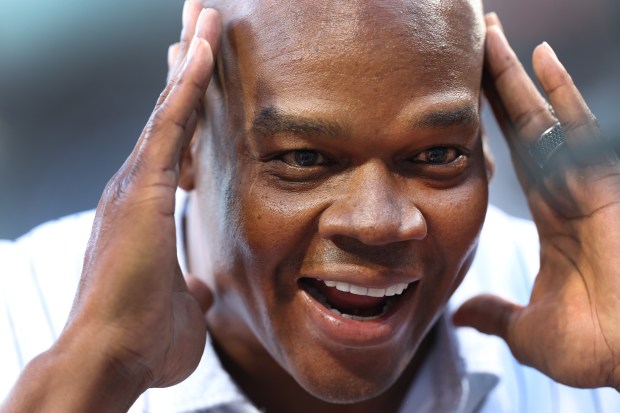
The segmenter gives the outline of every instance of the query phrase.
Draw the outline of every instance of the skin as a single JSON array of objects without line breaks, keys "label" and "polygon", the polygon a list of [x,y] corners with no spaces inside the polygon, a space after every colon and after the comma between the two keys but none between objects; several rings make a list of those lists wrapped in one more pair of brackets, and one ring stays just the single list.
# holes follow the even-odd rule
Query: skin
[{"label": "skin", "polygon": [[[4,412],[83,411],[102,412],[126,410],[147,387],[174,385],[192,372],[204,347],[205,313],[212,300],[208,287],[196,277],[182,278],[176,259],[173,210],[176,185],[196,186],[191,213],[217,228],[207,217],[225,217],[239,239],[219,238],[248,248],[230,259],[210,260],[218,255],[190,252],[191,261],[203,255],[212,268],[246,262],[261,248],[254,242],[261,225],[250,219],[258,213],[267,214],[281,188],[256,181],[270,195],[259,202],[231,189],[248,181],[252,167],[233,175],[230,168],[207,176],[208,166],[190,160],[202,159],[225,165],[238,157],[238,136],[218,143],[232,147],[228,157],[219,155],[216,134],[204,137],[213,121],[199,128],[198,141],[212,152],[189,142],[199,121],[220,37],[220,14],[193,2],[186,2],[181,43],[172,50],[173,68],[169,83],[128,160],[109,183],[99,204],[82,276],[70,318],[56,344],[29,363],[0,409]],[[535,73],[566,132],[566,146],[543,170],[532,164],[526,148],[556,120],[510,48],[494,15],[487,16],[485,91],[504,130],[541,239],[541,266],[529,305],[522,307],[491,296],[475,297],[455,314],[455,321],[504,338],[517,358],[561,382],[576,386],[620,388],[617,354],[620,350],[617,316],[620,312],[619,237],[616,229],[620,196],[620,161],[601,135],[593,117],[563,66],[548,45],[538,46],[533,57]],[[338,230],[358,222],[357,230],[342,236],[359,238],[351,249],[334,257],[350,260],[361,245],[372,250],[394,243],[394,237],[368,230],[368,216],[385,223],[403,216],[393,212],[418,210],[414,217],[432,216],[416,193],[406,198],[409,181],[392,172],[387,179],[387,154],[400,150],[400,123],[390,117],[375,134],[356,128],[359,148],[375,144],[371,161],[358,154],[358,147],[329,142],[341,152],[350,153],[352,171],[337,178],[349,195],[354,187],[371,187],[383,198],[383,208],[372,208],[374,197],[329,198],[325,189],[315,202],[332,202],[325,208],[307,209],[325,214],[334,205],[366,211],[343,219],[332,213]],[[243,359],[234,356],[254,349],[265,372],[254,380],[271,380],[287,368],[302,382],[313,374],[311,367],[298,373],[288,363],[292,356],[285,336],[281,348],[262,358],[271,342],[262,336],[266,322],[260,315],[274,303],[290,308],[292,316],[278,315],[273,322],[287,324],[287,317],[304,321],[293,308],[297,295],[287,282],[275,283],[293,273],[266,277],[247,281],[269,294],[260,302],[253,291],[239,290],[248,303],[229,316],[243,323],[255,316],[259,324],[239,333],[257,339],[221,347],[226,337],[214,333],[223,360],[235,375],[235,362],[243,373]],[[416,218],[397,228],[414,228],[417,238],[396,241],[399,245],[420,244],[416,265],[427,265],[427,243],[436,243],[440,254],[446,244],[433,240],[442,223],[425,218],[425,232]],[[303,239],[291,251],[320,253],[330,242],[342,249],[321,225],[321,218],[310,218],[315,230],[286,232],[287,240]],[[208,188],[200,173],[230,187],[229,204],[215,204],[215,211],[198,213],[199,188]],[[214,273],[214,277],[197,274],[212,285],[217,295],[212,314],[208,312],[209,327],[217,331],[217,307],[235,301],[233,292],[217,290],[239,282]],[[462,254],[462,260],[449,259],[454,273],[437,272],[442,294],[448,295],[459,278],[458,266],[466,267],[468,250],[460,244],[466,237],[452,241]],[[402,328],[414,334],[413,342],[433,316],[413,312],[415,322]],[[333,97],[355,86],[355,78],[323,91],[333,105],[343,102]],[[383,371],[379,379],[372,377],[361,387],[368,396],[391,378]],[[370,119],[359,119],[354,111],[346,112],[345,120],[376,122],[375,114],[355,100],[351,102]],[[316,342],[311,354],[340,354],[336,345]],[[283,260],[279,238],[272,239],[275,257],[258,264],[257,271],[269,266],[271,260]],[[398,392],[389,405],[378,395],[374,411],[394,411]],[[302,188],[278,201],[301,200],[312,206]],[[244,198],[261,210],[241,212],[237,200]],[[410,337],[396,336],[385,348],[399,347],[401,340],[415,346]],[[363,362],[349,377],[355,381],[368,372]],[[413,362],[401,375],[405,383],[416,370]],[[485,180],[483,171],[469,176],[469,180]],[[362,396],[341,391],[335,396],[353,398]],[[380,345],[373,355],[384,356],[389,352]],[[231,222],[223,206],[241,219]],[[299,259],[298,270],[314,262]],[[386,101],[386,114],[398,112]],[[388,41],[399,28],[392,28],[385,35]],[[417,190],[429,189],[412,178]],[[390,84],[383,76],[376,77],[380,85]],[[374,55],[368,67],[382,62]],[[339,411],[347,411],[347,406],[331,405]],[[291,389],[283,378],[282,392]],[[384,395],[400,387],[397,381]],[[381,179],[392,185],[374,186]],[[357,257],[356,268],[367,263]],[[424,303],[433,311],[434,299]],[[252,222],[254,230],[241,233]],[[362,361],[369,349],[361,347]],[[251,164],[260,171],[261,162]],[[475,230],[468,243],[475,242]],[[348,71],[356,68],[341,64]]]},{"label": "skin", "polygon": [[[192,194],[187,222],[190,271],[212,288],[216,299],[207,317],[210,333],[247,393],[262,405],[282,411],[328,409],[322,402],[355,404],[384,394],[407,369],[424,338],[470,265],[486,208],[488,187],[478,114],[484,30],[480,9],[463,2],[450,2],[429,13],[429,2],[416,2],[406,7],[374,3],[342,4],[293,1],[275,8],[267,2],[246,2],[241,10],[223,7],[224,33],[218,80],[208,93],[206,121],[199,129],[183,166],[181,182]],[[409,297],[400,312],[404,313],[390,338],[376,344],[369,341],[348,345],[326,338],[309,314],[307,294],[298,286],[301,277],[342,280],[363,285],[379,285],[420,280],[415,296]],[[256,371],[271,388],[290,388],[274,401],[256,388]],[[321,156],[312,167],[297,166],[294,150],[310,150]],[[433,147],[446,158],[433,164],[426,159]],[[398,392],[388,399],[399,400],[408,383],[402,382]],[[305,24],[284,17],[290,12]],[[382,54],[378,46],[394,51]]]},{"label": "skin", "polygon": [[[593,115],[563,65],[547,43],[540,45],[533,53],[534,72],[556,115],[549,111],[547,102],[538,92],[508,44],[496,15],[487,16],[487,66],[488,76],[485,90],[512,151],[515,168],[538,230],[541,246],[540,267],[528,306],[521,306],[493,296],[484,296],[471,299],[455,315],[456,324],[472,326],[483,332],[500,336],[507,342],[516,358],[523,363],[533,366],[562,383],[577,387],[595,387],[601,384],[620,389],[620,334],[617,328],[617,316],[619,309],[620,285],[618,281],[620,258],[616,252],[620,242],[620,237],[614,223],[620,215],[620,161],[614,149],[604,137]],[[561,122],[566,136],[566,147],[543,169],[535,166],[526,149],[544,130],[557,121]]]}]

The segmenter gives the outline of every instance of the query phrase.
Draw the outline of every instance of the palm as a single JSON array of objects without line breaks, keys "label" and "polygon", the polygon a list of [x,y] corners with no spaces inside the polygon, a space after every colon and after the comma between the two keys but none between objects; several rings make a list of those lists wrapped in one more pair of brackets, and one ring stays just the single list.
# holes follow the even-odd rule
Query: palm
[{"label": "palm", "polygon": [[[179,179],[180,161],[195,129],[200,101],[204,96],[213,68],[213,50],[219,41],[219,15],[213,10],[204,10],[197,2],[187,2],[184,11],[186,24],[176,76],[185,77],[184,81],[173,80],[161,96],[156,109],[130,157],[108,184],[99,203],[86,257],[80,286],[66,331],[69,336],[93,336],[85,341],[100,340],[106,344],[104,356],[139,379],[143,387],[162,387],[176,384],[188,376],[198,364],[204,348],[206,336],[205,312],[211,301],[210,291],[190,277],[190,289],[183,276],[177,259],[175,214],[175,196]],[[192,37],[195,49],[194,56],[186,56]]]},{"label": "palm", "polygon": [[[565,130],[566,142],[542,169],[530,158],[526,148],[557,119],[528,77],[497,26],[491,25],[487,40],[487,64],[489,76],[485,90],[511,148],[515,167],[539,233],[541,248],[541,263],[529,304],[523,308],[494,297],[475,298],[459,310],[460,324],[469,324],[483,331],[502,336],[519,360],[540,370],[560,382],[579,387],[620,386],[620,373],[616,370],[620,363],[620,333],[617,327],[617,316],[620,312],[620,254],[620,235],[613,228],[620,216],[620,162],[613,150],[604,140],[586,105],[564,69],[547,46],[538,47],[534,55],[535,72]],[[499,316],[489,315],[494,310]]]},{"label": "palm", "polygon": [[[529,204],[538,226],[541,243],[541,267],[533,289],[530,305],[518,315],[513,329],[515,354],[529,364],[540,366],[557,380],[582,388],[615,383],[614,370],[619,361],[613,349],[620,349],[620,336],[617,332],[616,317],[620,312],[620,305],[614,297],[620,297],[620,282],[615,281],[620,262],[615,252],[620,246],[620,238],[609,228],[620,215],[620,209],[610,189],[620,183],[617,175],[607,175],[605,168],[590,167],[573,169],[540,182],[527,189]],[[526,350],[534,348],[549,349],[544,354]],[[545,196],[538,190],[544,184]]]}]

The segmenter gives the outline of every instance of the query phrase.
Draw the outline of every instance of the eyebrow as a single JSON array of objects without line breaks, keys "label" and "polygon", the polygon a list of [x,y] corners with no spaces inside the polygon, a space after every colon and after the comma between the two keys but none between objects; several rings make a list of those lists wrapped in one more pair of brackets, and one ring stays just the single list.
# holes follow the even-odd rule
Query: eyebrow
[{"label": "eyebrow", "polygon": [[479,122],[479,114],[478,107],[474,105],[468,105],[452,110],[442,110],[425,114],[421,118],[413,120],[413,128],[445,128],[459,126],[471,125]]},{"label": "eyebrow", "polygon": [[[252,121],[251,131],[255,136],[264,137],[279,134],[294,134],[304,136],[318,136],[332,137],[344,135],[344,128],[336,122],[306,117],[284,112],[273,105],[262,109]],[[444,128],[476,124],[479,120],[478,106],[468,105],[454,110],[442,110],[428,113],[419,118],[414,119],[411,123],[413,129]]]},{"label": "eyebrow", "polygon": [[251,132],[258,136],[269,136],[286,133],[307,136],[313,136],[320,135],[328,137],[342,136],[344,133],[344,128],[335,122],[319,119],[309,118],[298,115],[286,113],[272,106],[262,109],[254,119],[251,128]]}]

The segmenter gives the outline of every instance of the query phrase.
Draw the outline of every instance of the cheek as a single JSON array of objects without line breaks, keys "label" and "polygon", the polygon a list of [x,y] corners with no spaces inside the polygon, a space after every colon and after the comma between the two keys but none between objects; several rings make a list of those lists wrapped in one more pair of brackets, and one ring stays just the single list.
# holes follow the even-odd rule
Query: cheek
[{"label": "cheek", "polygon": [[426,203],[420,207],[426,217],[429,233],[430,241],[435,247],[434,259],[440,262],[431,282],[426,284],[426,288],[432,288],[435,292],[427,297],[433,297],[439,306],[444,304],[462,280],[470,265],[477,245],[477,240],[485,218],[488,200],[488,184],[485,174],[479,173],[475,178],[456,188],[436,193],[431,202]]},{"label": "cheek", "polygon": [[287,191],[273,187],[257,173],[247,174],[247,181],[240,184],[239,188],[247,188],[239,194],[240,217],[244,242],[247,249],[248,258],[261,268],[273,270],[280,265],[287,265],[293,262],[300,262],[305,249],[315,233],[319,217],[327,202],[321,194],[316,192],[305,192]]},{"label": "cheek", "polygon": [[445,249],[451,250],[452,254],[463,251],[476,239],[483,222],[486,212],[488,192],[486,182],[480,179],[451,190],[440,191],[433,198],[433,202],[421,207],[426,218],[430,235]]}]

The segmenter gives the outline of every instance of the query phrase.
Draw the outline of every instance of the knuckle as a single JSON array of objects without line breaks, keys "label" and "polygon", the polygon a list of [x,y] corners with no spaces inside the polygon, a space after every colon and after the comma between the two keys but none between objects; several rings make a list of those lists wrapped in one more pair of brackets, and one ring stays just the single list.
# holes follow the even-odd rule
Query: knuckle
[{"label": "knuckle", "polygon": [[566,88],[572,88],[575,86],[572,78],[567,72],[556,73],[554,80],[553,78],[551,82],[551,87],[545,92],[550,96],[557,94],[560,90],[566,90]]},{"label": "knuckle", "polygon": [[188,75],[189,76],[183,76],[178,79],[176,85],[179,87],[190,87],[197,96],[201,96],[206,88],[208,84],[208,78],[206,79],[201,78],[197,80],[196,76],[192,76]]},{"label": "knuckle", "polygon": [[144,129],[143,134],[147,140],[154,135],[163,128],[166,123],[170,121],[175,121],[167,114],[168,110],[168,103],[165,101],[160,104],[155,108],[150,117]]},{"label": "knuckle", "polygon": [[147,139],[161,129],[167,124],[171,124],[179,128],[184,132],[186,131],[188,119],[179,119],[174,116],[174,110],[169,110],[170,105],[172,104],[168,98],[158,103],[153,111],[151,116],[144,129],[144,134]]},{"label": "knuckle", "polygon": [[126,199],[129,192],[129,189],[133,180],[132,174],[127,174],[120,178],[116,183],[112,189],[113,189],[111,193],[113,201],[117,204],[121,203]]},{"label": "knuckle", "polygon": [[178,82],[177,78],[176,80],[176,75],[172,75],[166,86],[159,96],[156,104],[156,108],[164,104],[168,98],[171,92],[174,87]]},{"label": "knuckle", "polygon": [[572,134],[578,134],[584,132],[590,133],[599,131],[599,124],[597,118],[591,113],[586,116],[580,119],[575,120],[571,120],[563,123],[563,128],[565,133]]},{"label": "knuckle", "polygon": [[142,168],[142,163],[139,157],[136,157],[132,162],[125,165],[112,177],[105,187],[102,199],[107,207],[110,203],[117,205],[127,199],[136,180],[139,175]]},{"label": "knuckle", "polygon": [[543,107],[537,106],[537,107],[526,110],[516,115],[514,120],[514,124],[517,130],[522,131],[527,131],[537,129],[538,124],[542,123],[542,121],[549,117],[549,112],[547,107]]},{"label": "knuckle", "polygon": [[497,69],[493,76],[494,77],[496,82],[501,82],[503,78],[510,75],[514,70],[519,68],[519,63],[513,59],[510,59],[505,62],[503,66]]},{"label": "knuckle", "polygon": [[165,114],[164,114],[166,107],[166,103],[162,103],[155,108],[152,114],[145,127],[145,135],[148,136],[152,135],[162,124],[164,122]]},{"label": "knuckle", "polygon": [[156,109],[163,105],[167,99],[169,95],[170,91],[167,87],[159,96],[155,106],[155,110]]}]

